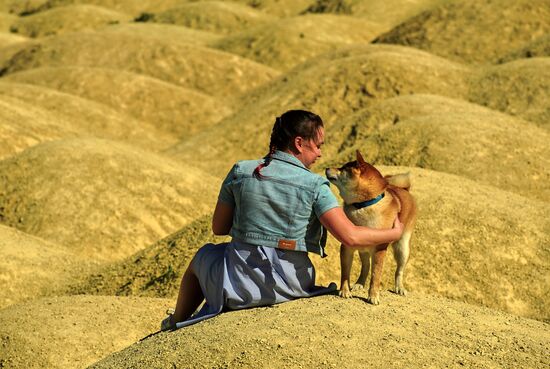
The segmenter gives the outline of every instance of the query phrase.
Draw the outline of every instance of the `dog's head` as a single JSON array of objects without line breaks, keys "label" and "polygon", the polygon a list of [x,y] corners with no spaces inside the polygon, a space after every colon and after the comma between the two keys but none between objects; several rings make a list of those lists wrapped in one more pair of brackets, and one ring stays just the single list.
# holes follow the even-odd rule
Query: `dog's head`
[{"label": "dog's head", "polygon": [[371,199],[379,195],[383,192],[387,185],[387,181],[375,167],[365,161],[358,149],[355,156],[357,160],[347,163],[339,168],[327,168],[325,172],[328,180],[332,183],[336,185],[340,192],[340,194],[346,204],[361,202]]}]

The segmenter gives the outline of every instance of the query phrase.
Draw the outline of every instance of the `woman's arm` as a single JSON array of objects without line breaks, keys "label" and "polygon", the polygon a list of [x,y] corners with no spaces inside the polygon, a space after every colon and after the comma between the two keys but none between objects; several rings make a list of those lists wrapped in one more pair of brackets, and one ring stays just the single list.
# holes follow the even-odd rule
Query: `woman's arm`
[{"label": "woman's arm", "polygon": [[230,205],[221,201],[218,201],[215,208],[213,217],[212,222],[212,230],[215,235],[228,235],[230,230],[232,226],[233,218],[233,212],[234,208]]},{"label": "woman's arm", "polygon": [[392,242],[400,239],[403,232],[403,225],[397,217],[392,229],[376,229],[354,225],[345,214],[341,207],[337,207],[329,210],[322,214],[319,220],[336,239],[346,246],[359,247],[367,247]]}]

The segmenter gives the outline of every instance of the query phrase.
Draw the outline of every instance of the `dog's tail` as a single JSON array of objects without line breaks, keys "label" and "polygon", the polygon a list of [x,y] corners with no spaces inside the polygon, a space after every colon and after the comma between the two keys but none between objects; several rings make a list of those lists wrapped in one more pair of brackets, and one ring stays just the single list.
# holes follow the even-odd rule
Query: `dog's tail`
[{"label": "dog's tail", "polygon": [[384,176],[388,183],[389,184],[409,191],[411,187],[411,177],[410,172],[406,172],[408,173],[404,173],[393,175]]}]

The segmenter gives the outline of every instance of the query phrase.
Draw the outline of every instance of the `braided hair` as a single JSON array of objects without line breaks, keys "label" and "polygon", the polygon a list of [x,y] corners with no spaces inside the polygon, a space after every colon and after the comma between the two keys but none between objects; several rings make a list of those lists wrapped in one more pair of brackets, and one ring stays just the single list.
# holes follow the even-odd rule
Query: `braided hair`
[{"label": "braided hair", "polygon": [[262,168],[267,167],[272,160],[273,155],[276,150],[285,151],[291,148],[295,138],[299,136],[307,140],[316,138],[319,130],[323,125],[322,119],[317,115],[308,111],[300,110],[291,110],[286,112],[276,119],[272,129],[269,146],[269,153],[264,157],[264,161],[256,167],[253,173],[254,177],[260,180],[266,178],[260,172]]}]

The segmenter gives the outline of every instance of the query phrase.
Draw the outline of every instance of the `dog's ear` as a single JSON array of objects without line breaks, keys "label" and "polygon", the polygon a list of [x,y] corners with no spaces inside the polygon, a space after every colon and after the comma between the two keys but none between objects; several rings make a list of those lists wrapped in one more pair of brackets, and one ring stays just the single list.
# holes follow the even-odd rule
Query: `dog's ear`
[{"label": "dog's ear", "polygon": [[366,163],[363,158],[359,150],[356,150],[356,157],[357,161],[360,165],[361,166],[365,166],[366,164]]}]

